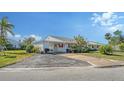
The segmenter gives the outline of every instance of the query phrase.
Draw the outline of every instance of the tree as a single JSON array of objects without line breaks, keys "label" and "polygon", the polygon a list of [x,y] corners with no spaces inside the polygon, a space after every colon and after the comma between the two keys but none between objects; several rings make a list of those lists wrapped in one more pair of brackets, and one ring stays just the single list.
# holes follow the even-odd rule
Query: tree
[{"label": "tree", "polygon": [[0,45],[1,45],[5,47],[6,47],[7,42],[8,42],[7,38],[6,38],[8,33],[12,34],[13,35],[14,35],[13,31],[12,31],[14,27],[14,25],[8,22],[8,18],[7,17],[3,17],[0,21]]},{"label": "tree", "polygon": [[87,46],[87,42],[86,41],[82,36],[78,35],[79,36],[74,36],[75,42],[76,40],[76,45],[72,45],[72,47],[71,47],[73,51],[78,53],[87,52],[89,51],[89,48]]},{"label": "tree", "polygon": [[106,33],[105,35],[105,39],[108,40],[110,40],[112,36],[111,33]]},{"label": "tree", "polygon": [[113,45],[117,45],[124,42],[124,36],[122,35],[122,31],[118,30],[116,30],[116,31],[112,33],[114,34],[113,37],[111,33],[106,33],[105,35],[105,39],[108,40],[109,44]]},{"label": "tree", "polygon": [[115,37],[116,36],[121,36],[122,32],[123,31],[117,30],[114,32]]},{"label": "tree", "polygon": [[112,54],[113,50],[111,45],[102,45],[104,46],[100,46],[99,50],[101,54],[110,55]]},{"label": "tree", "polygon": [[124,51],[124,43],[120,43],[122,44],[119,44],[119,47],[121,51]]},{"label": "tree", "polygon": [[8,22],[8,18],[7,17],[3,17],[0,22],[0,35],[2,38],[6,38],[8,32],[9,33],[11,34],[14,35],[13,31],[12,31],[14,27],[14,25]]},{"label": "tree", "polygon": [[32,44],[35,40],[35,38],[31,37],[27,38],[25,38],[21,44],[21,49],[24,49],[25,50],[28,45],[32,45]]},{"label": "tree", "polygon": [[85,40],[82,36],[78,35],[79,36],[74,36],[75,41],[76,39],[77,46],[83,47],[81,46],[86,46],[87,42]]},{"label": "tree", "polygon": [[106,33],[105,35],[105,39],[108,40],[109,44],[112,37],[112,34],[110,33]]},{"label": "tree", "polygon": [[35,40],[35,38],[31,37],[27,38],[25,38],[23,42],[28,45],[33,43]]}]

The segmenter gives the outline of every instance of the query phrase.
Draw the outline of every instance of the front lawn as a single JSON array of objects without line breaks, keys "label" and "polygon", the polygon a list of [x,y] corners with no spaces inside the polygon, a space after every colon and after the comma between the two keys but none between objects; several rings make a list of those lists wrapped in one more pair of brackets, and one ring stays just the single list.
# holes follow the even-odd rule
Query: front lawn
[{"label": "front lawn", "polygon": [[0,52],[0,67],[2,67],[8,65],[13,64],[20,61],[21,60],[28,57],[32,56],[34,54],[28,53],[27,54],[25,50],[11,50],[9,51],[5,51],[5,56],[4,54],[3,56],[4,53],[2,52]]},{"label": "front lawn", "polygon": [[103,58],[115,60],[119,60],[124,61],[124,52],[114,52],[113,55],[105,55],[98,52],[100,51],[96,51],[94,52],[86,53],[82,53],[83,55],[95,57],[99,58]]}]

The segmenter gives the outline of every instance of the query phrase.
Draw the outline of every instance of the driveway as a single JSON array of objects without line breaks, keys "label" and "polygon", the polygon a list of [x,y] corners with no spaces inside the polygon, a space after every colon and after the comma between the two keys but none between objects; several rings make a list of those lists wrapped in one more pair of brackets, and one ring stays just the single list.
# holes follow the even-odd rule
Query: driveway
[{"label": "driveway", "polygon": [[35,68],[50,67],[79,67],[90,66],[90,64],[84,61],[77,60],[75,59],[67,58],[62,56],[49,54],[40,54],[36,55],[30,58],[26,59],[21,62],[5,67],[8,68]]}]

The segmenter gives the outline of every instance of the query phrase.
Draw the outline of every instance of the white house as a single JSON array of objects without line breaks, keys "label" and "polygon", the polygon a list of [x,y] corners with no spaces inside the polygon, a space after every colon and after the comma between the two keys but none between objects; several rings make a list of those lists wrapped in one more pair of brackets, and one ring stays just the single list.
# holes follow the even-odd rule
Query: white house
[{"label": "white house", "polygon": [[75,40],[63,37],[53,36],[48,36],[47,38],[42,41],[36,43],[33,45],[41,47],[41,50],[45,52],[49,52],[47,51],[51,52],[55,52],[58,53],[56,52],[61,53],[65,53],[69,51],[70,47],[70,45],[74,44],[77,42]]},{"label": "white house", "polygon": [[10,44],[12,44],[12,47],[16,49],[19,49],[20,47],[20,41],[9,39]]},{"label": "white house", "polygon": [[[41,51],[48,52],[63,53],[69,52],[70,48],[71,45],[76,44],[76,41],[73,39],[63,37],[53,36],[48,36],[47,38],[42,41],[36,43],[33,45],[40,47],[41,49]],[[100,44],[92,41],[88,41],[88,46],[93,49],[98,49],[98,48]]]}]

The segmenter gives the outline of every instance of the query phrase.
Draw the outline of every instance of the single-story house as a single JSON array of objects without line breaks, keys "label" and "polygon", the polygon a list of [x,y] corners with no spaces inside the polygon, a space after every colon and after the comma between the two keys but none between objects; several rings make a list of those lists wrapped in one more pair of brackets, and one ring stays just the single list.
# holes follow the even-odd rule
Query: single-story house
[{"label": "single-story house", "polygon": [[[69,52],[70,48],[71,45],[76,44],[76,41],[73,39],[63,37],[55,36],[48,36],[48,37],[41,41],[34,43],[34,45],[40,47],[41,51],[46,52],[50,52],[61,53],[65,53]],[[98,49],[98,48],[100,45],[100,43],[97,43],[92,41],[88,41],[88,46],[93,49]]]},{"label": "single-story house", "polygon": [[20,46],[20,41],[19,40],[15,40],[9,39],[10,44],[12,44],[12,46],[14,49],[18,49],[22,46]]}]

